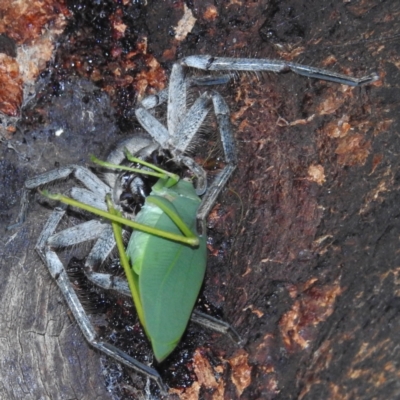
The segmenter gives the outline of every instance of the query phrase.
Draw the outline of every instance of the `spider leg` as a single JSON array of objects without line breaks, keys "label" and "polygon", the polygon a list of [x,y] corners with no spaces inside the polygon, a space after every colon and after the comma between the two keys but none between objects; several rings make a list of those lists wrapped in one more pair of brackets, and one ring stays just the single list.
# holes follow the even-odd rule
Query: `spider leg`
[{"label": "spider leg", "polygon": [[[168,90],[164,90],[155,95],[145,97],[135,111],[136,118],[141,125],[160,146],[164,149],[168,148],[170,140],[175,131],[175,128],[179,123],[182,113],[185,113],[186,107],[186,84],[183,67],[175,63],[171,71],[170,84]],[[165,102],[168,101],[168,112],[167,123],[168,129],[153,116],[149,110]]]},{"label": "spider leg", "polygon": [[149,111],[142,107],[136,108],[136,117],[144,129],[152,136],[154,140],[158,142],[162,148],[168,148],[172,147],[171,151],[175,150],[175,156],[177,151],[182,153],[186,150],[190,142],[194,137],[209,111],[210,96],[206,91],[198,98],[176,127],[175,134],[169,134],[165,126],[158,121]]},{"label": "spider leg", "polygon": [[53,248],[62,248],[79,244],[91,240],[97,239],[95,244],[89,254],[85,263],[84,273],[89,280],[95,285],[107,290],[115,290],[127,296],[131,297],[129,288],[125,279],[121,277],[117,277],[107,273],[100,273],[96,271],[107,258],[115,246],[115,241],[111,225],[108,223],[102,223],[96,220],[92,220],[66,229],[57,233],[53,234],[48,238],[47,245]]},{"label": "spider leg", "polygon": [[238,71],[267,71],[280,72],[291,71],[303,76],[354,86],[359,86],[376,81],[379,77],[376,73],[359,78],[353,77],[323,69],[280,60],[262,59],[237,58],[214,57],[206,55],[192,55],[184,58],[180,60],[181,65],[209,71],[225,71],[229,70]]},{"label": "spider leg", "polygon": [[165,90],[162,90],[156,94],[147,96],[141,100],[140,105],[141,103],[141,106],[148,110],[154,108],[155,108],[164,103],[168,100],[168,89],[163,89]]},{"label": "spider leg", "polygon": [[49,218],[40,236],[36,245],[36,249],[44,262],[47,266],[51,275],[57,283],[85,338],[92,346],[121,363],[147,376],[157,384],[161,392],[165,394],[168,390],[157,371],[144,364],[139,362],[111,344],[101,341],[97,335],[96,331],[82,305],[70,281],[63,265],[57,254],[52,248],[51,244],[57,234],[53,234],[60,221],[65,213],[65,209],[60,208],[56,208]]},{"label": "spider leg", "polygon": [[[168,101],[168,89],[164,89],[156,94],[147,96],[141,100],[138,106],[135,111],[136,116],[138,120],[144,128],[152,137],[155,140],[160,144],[162,143],[167,144],[169,135],[164,126],[148,111],[161,105]],[[137,151],[129,151],[133,154],[137,154]],[[116,163],[117,160],[114,160],[113,163]],[[154,118],[156,122],[153,121]],[[121,159],[119,162],[123,161]],[[157,125],[160,124],[161,126]],[[110,160],[107,161],[111,162]]]},{"label": "spider leg", "polygon": [[120,277],[105,273],[96,272],[98,269],[108,257],[116,244],[111,224],[107,224],[107,225],[95,243],[86,260],[85,265],[84,272],[87,278],[95,285],[107,290],[114,290],[121,294],[130,298],[132,297],[127,281],[124,277]]},{"label": "spider leg", "polygon": [[[207,188],[206,174],[202,167],[197,164],[189,157],[183,155],[195,135],[209,112],[209,106],[211,97],[209,93],[203,93],[186,113],[187,91],[188,87],[192,85],[206,85],[225,84],[235,76],[231,73],[218,77],[209,76],[196,78],[186,78],[184,68],[178,63],[174,64],[171,72],[170,83],[168,90],[164,90],[156,95],[149,96],[143,99],[140,106],[136,110],[136,116],[139,122],[150,135],[159,143],[162,148],[171,148],[176,160],[189,168],[197,178],[196,187],[196,191],[198,195],[204,194]],[[157,120],[148,110],[161,104],[168,99],[168,112],[167,121],[168,129]]]},{"label": "spider leg", "polygon": [[192,77],[188,79],[188,84],[191,86],[206,86],[225,85],[229,83],[230,81],[235,79],[236,75],[235,73],[228,73],[230,74],[226,74],[217,76],[210,75],[204,76]]},{"label": "spider leg", "polygon": [[63,248],[79,244],[91,240],[97,239],[95,244],[89,254],[85,263],[84,273],[92,283],[104,289],[109,290],[109,289],[117,291],[127,296],[131,297],[129,288],[125,279],[121,277],[116,277],[107,273],[98,273],[96,271],[107,258],[115,246],[115,241],[111,225],[108,223],[102,223],[96,220],[92,220],[63,230],[48,237],[47,245],[53,248]]},{"label": "spider leg", "polygon": [[49,237],[47,245],[57,248],[61,248],[76,245],[87,241],[96,239],[100,236],[107,224],[96,220],[89,220],[91,221],[84,222],[78,225],[73,226],[54,234]]},{"label": "spider leg", "polygon": [[29,179],[25,182],[21,202],[21,207],[18,215],[16,224],[13,225],[7,228],[12,229],[20,225],[24,222],[29,204],[29,199],[31,191],[52,182],[65,179],[72,175],[82,183],[88,189],[96,194],[100,198],[105,199],[106,194],[110,192],[110,188],[94,174],[86,168],[76,165],[71,165],[49,171]]},{"label": "spider leg", "polygon": [[195,175],[197,179],[195,183],[196,194],[199,196],[203,195],[206,192],[207,188],[207,175],[204,169],[191,158],[191,157],[180,155],[177,161],[178,161],[187,167]]},{"label": "spider leg", "polygon": [[188,87],[183,66],[178,63],[175,63],[172,68],[171,73],[168,91],[167,123],[168,130],[170,137],[170,142],[174,143],[178,133],[178,128],[186,114],[187,106],[187,91]]},{"label": "spider leg", "polygon": [[226,184],[236,167],[237,161],[236,149],[232,129],[230,122],[230,113],[229,108],[222,96],[218,92],[214,91],[211,94],[211,98],[216,116],[222,144],[224,152],[225,162],[226,164],[224,168],[216,177],[203,197],[197,213],[197,217],[199,224],[200,234],[203,234],[206,230],[205,226],[206,222],[205,221],[218,196]]},{"label": "spider leg", "polygon": [[193,310],[191,317],[191,321],[200,325],[206,328],[229,336],[235,343],[241,343],[241,338],[237,331],[229,324],[225,322],[201,312],[197,310]]},{"label": "spider leg", "polygon": [[70,193],[71,193],[71,197],[78,201],[102,210],[107,212],[107,208],[104,200],[105,198],[98,195],[98,194],[91,191],[87,189],[78,187],[72,187]]},{"label": "spider leg", "polygon": [[[170,148],[177,161],[188,167],[194,174],[197,178],[196,187],[196,191],[200,196],[206,191],[207,185],[206,174],[202,167],[189,157],[179,154],[184,152],[192,139],[194,137],[209,111],[210,97],[208,93],[203,93],[196,101],[189,110],[184,118],[180,118],[179,125],[175,126],[176,121],[172,122],[176,117],[169,118],[169,123],[173,125],[176,130],[176,135],[167,133],[168,131],[148,110],[143,107],[139,107],[135,110],[138,121],[142,126],[162,148]],[[169,95],[175,98],[180,98],[182,85],[174,83],[172,78]],[[178,78],[181,82],[181,77],[178,73]],[[184,86],[186,93],[186,82]],[[179,100],[177,103],[182,104]],[[174,90],[178,91],[175,94]],[[174,138],[179,142],[176,142]]]},{"label": "spider leg", "polygon": [[209,92],[205,92],[200,95],[187,112],[177,127],[174,135],[171,139],[171,143],[175,149],[174,155],[181,153],[182,154],[188,149],[189,145],[199,130],[206,117],[210,110],[211,97]]},{"label": "spider leg", "polygon": [[135,110],[135,114],[137,119],[141,125],[159,145],[163,148],[168,148],[169,134],[167,128],[152,115],[146,108],[140,106]]},{"label": "spider leg", "polygon": [[77,165],[70,165],[49,171],[29,179],[25,183],[25,188],[31,190],[55,181],[65,179],[72,175],[82,183],[88,189],[100,195],[105,195],[110,192],[110,188],[92,172],[87,168]]}]

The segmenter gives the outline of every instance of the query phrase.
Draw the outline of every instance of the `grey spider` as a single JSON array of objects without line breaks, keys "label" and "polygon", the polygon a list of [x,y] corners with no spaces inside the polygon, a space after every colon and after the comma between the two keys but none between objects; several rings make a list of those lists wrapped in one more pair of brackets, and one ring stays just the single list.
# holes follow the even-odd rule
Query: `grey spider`
[{"label": "grey spider", "polygon": [[[205,91],[188,109],[187,102],[187,90],[192,85],[211,85],[225,83],[231,79],[232,72],[219,76],[206,76],[199,78],[186,77],[185,69],[189,67],[208,71],[269,71],[280,72],[289,70],[304,76],[355,86],[371,83],[378,78],[375,74],[359,79],[317,68],[288,62],[264,59],[224,58],[205,56],[189,56],[175,63],[172,68],[168,89],[143,99],[135,110],[137,119],[148,135],[132,137],[119,145],[109,156],[107,161],[114,164],[121,164],[125,158],[122,148],[126,148],[134,155],[140,158],[146,158],[155,151],[169,150],[175,163],[187,167],[197,179],[196,192],[203,197],[196,216],[198,224],[199,235],[206,235],[205,220],[218,196],[235,169],[237,161],[235,144],[230,123],[230,115],[228,107],[221,95],[215,90]],[[167,388],[156,370],[139,362],[112,345],[104,342],[97,336],[95,329],[77,297],[56,250],[75,245],[91,240],[95,241],[86,259],[84,271],[88,279],[95,284],[105,289],[111,289],[128,296],[132,296],[125,279],[97,271],[109,256],[115,246],[115,239],[110,224],[94,219],[55,233],[56,229],[66,212],[66,208],[57,207],[51,214],[36,244],[36,249],[60,288],[85,337],[91,345],[120,362],[147,375],[156,382],[163,394]],[[52,182],[74,176],[84,187],[72,187],[70,194],[73,199],[100,209],[107,210],[105,196],[110,193],[115,207],[121,209],[120,199],[123,188],[121,174],[114,172],[106,172],[101,179],[88,169],[79,165],[70,165],[41,174],[26,181],[19,219],[22,223],[27,208],[29,191],[39,188]],[[212,107],[216,116],[225,160],[225,166],[208,188],[206,172],[186,154],[189,147]],[[235,336],[234,330],[228,325],[198,313],[194,313],[192,319],[209,327]],[[150,111],[167,102],[167,127],[157,120]],[[141,192],[140,181],[133,184],[132,192]]]}]

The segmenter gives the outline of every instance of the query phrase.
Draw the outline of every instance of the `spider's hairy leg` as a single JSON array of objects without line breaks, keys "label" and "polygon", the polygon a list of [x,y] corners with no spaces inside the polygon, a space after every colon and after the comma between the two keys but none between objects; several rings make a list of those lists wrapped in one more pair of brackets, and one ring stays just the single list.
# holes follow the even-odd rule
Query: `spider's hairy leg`
[{"label": "spider's hairy leg", "polygon": [[65,179],[72,175],[91,191],[95,193],[97,197],[104,198],[106,194],[110,191],[110,188],[94,174],[86,168],[76,165],[70,165],[64,167],[49,171],[31,178],[25,182],[21,199],[21,207],[18,215],[16,224],[13,225],[7,228],[12,229],[22,224],[25,220],[29,203],[29,199],[31,191],[53,182]]},{"label": "spider's hairy leg", "polygon": [[89,220],[91,221],[84,222],[78,225],[75,225],[59,232],[53,234],[49,237],[47,245],[51,246],[55,248],[61,248],[76,245],[88,241],[96,239],[101,235],[107,224],[101,222],[97,220]]},{"label": "spider's hairy leg", "polygon": [[51,275],[56,282],[61,291],[83,334],[88,342],[94,347],[109,356],[140,373],[144,374],[154,381],[159,387],[161,392],[165,394],[168,390],[157,371],[139,362],[114,346],[104,342],[98,337],[96,331],[82,305],[71,283],[63,265],[57,254],[49,243],[51,243],[54,232],[65,213],[65,208],[56,208],[50,216],[37,242],[36,247],[37,251],[48,268]]},{"label": "spider's hairy leg", "polygon": [[168,89],[164,89],[157,93],[158,94],[149,95],[143,98],[140,102],[141,106],[148,110],[155,108],[163,104],[163,103],[167,102],[168,98]]},{"label": "spider's hairy leg", "polygon": [[174,144],[178,136],[178,130],[187,111],[187,92],[188,86],[184,69],[179,63],[175,63],[172,68],[169,85],[168,92],[167,122],[167,125],[170,136],[170,141]]},{"label": "spider's hairy leg", "polygon": [[129,297],[130,293],[127,287],[125,279],[106,273],[100,273],[96,271],[108,257],[114,248],[115,244],[112,228],[108,223],[104,223],[96,220],[91,220],[68,228],[49,236],[46,245],[56,249],[68,247],[80,244],[92,240],[96,241],[87,258],[85,264],[84,272],[87,278],[95,285],[107,290],[115,290]]},{"label": "spider's hairy leg", "polygon": [[193,104],[187,112],[185,116],[181,119],[180,123],[176,128],[176,135],[172,138],[174,148],[172,152],[177,161],[188,167],[194,174],[197,178],[196,187],[196,193],[199,195],[205,194],[207,187],[207,178],[206,173],[203,168],[199,165],[191,158],[184,155],[192,141],[198,132],[206,117],[210,110],[211,98],[210,94],[208,92],[204,92]]},{"label": "spider's hairy leg", "polygon": [[189,169],[193,173],[196,178],[195,186],[196,194],[201,197],[206,191],[207,189],[207,175],[204,169],[198,164],[190,157],[182,155],[178,156],[178,161]]},{"label": "spider's hairy leg", "polygon": [[[200,195],[206,191],[207,185],[206,174],[202,167],[198,165],[189,157],[183,155],[191,141],[198,131],[209,111],[209,105],[211,101],[211,96],[207,93],[203,93],[195,102],[185,115],[179,118],[180,122],[176,129],[176,136],[170,136],[166,128],[147,110],[143,107],[139,107],[136,111],[136,115],[140,124],[162,148],[170,148],[177,162],[181,163],[189,168],[197,178],[196,187],[196,192]],[[175,85],[172,77],[170,88],[181,87],[180,84]],[[179,89],[175,95],[175,91],[172,96],[180,97],[181,93]],[[186,92],[186,82],[184,86]],[[182,77],[178,74],[179,79]],[[180,104],[179,100],[176,104]]]},{"label": "spider's hairy leg", "polygon": [[113,290],[127,297],[131,297],[131,294],[125,278],[106,273],[97,272],[100,266],[105,262],[116,245],[111,224],[107,223],[102,233],[98,236],[97,240],[86,259],[84,269],[85,276],[95,285],[107,290]]},{"label": "spider's hairy leg", "polygon": [[236,75],[235,73],[231,73],[222,75],[215,76],[211,75],[195,77],[191,77],[188,81],[191,87],[192,86],[206,86],[225,85],[229,83],[231,81],[235,79]]},{"label": "spider's hairy leg", "polygon": [[185,152],[190,142],[197,132],[205,118],[209,110],[207,106],[210,102],[209,95],[205,93],[193,104],[191,108],[187,111],[187,91],[190,84],[190,80],[186,79],[184,68],[179,63],[175,63],[172,68],[168,92],[167,129],[147,110],[157,106],[163,102],[165,98],[165,91],[160,92],[157,96],[150,96],[144,99],[140,106],[136,110],[136,116],[139,122],[142,126],[162,148],[166,148],[171,147],[171,150],[177,150],[182,153]]},{"label": "spider's hairy leg", "polygon": [[153,116],[146,108],[140,106],[135,110],[135,114],[137,119],[141,125],[162,148],[167,149],[168,147],[170,135],[166,127]]},{"label": "spider's hairy leg", "polygon": [[323,69],[291,62],[281,60],[265,59],[237,58],[215,57],[207,55],[195,55],[186,57],[180,61],[182,65],[209,71],[265,71],[280,72],[291,71],[307,77],[344,84],[352,86],[359,86],[371,83],[380,78],[376,73],[366,76],[357,78]]},{"label": "spider's hairy leg", "polygon": [[228,106],[222,96],[218,92],[214,91],[211,95],[213,105],[216,116],[225,158],[226,165],[222,171],[217,175],[204,196],[197,212],[197,218],[201,233],[205,232],[205,221],[218,196],[226,184],[236,167],[237,163],[236,147],[234,140],[233,133],[230,121],[230,111]]},{"label": "spider's hairy leg", "polygon": [[106,206],[104,201],[104,197],[98,195],[98,194],[91,191],[87,189],[79,187],[72,187],[70,193],[71,193],[71,197],[78,201],[79,201],[97,208],[99,208],[103,210],[106,210]]},{"label": "spider's hairy leg", "polygon": [[204,92],[193,104],[182,119],[180,123],[177,127],[176,133],[173,144],[175,149],[175,152],[180,153],[185,153],[193,139],[198,132],[206,117],[210,110],[211,96],[209,92]]},{"label": "spider's hairy leg", "polygon": [[[104,288],[125,292],[126,283],[123,279],[106,274],[94,272],[105,260],[109,255],[115,246],[112,230],[109,224],[105,224],[95,220],[92,220],[69,228],[49,236],[47,245],[55,248],[59,248],[76,245],[91,240],[97,240],[86,261],[84,271],[89,280],[95,284]],[[18,224],[23,222],[27,210],[29,194],[32,190],[40,188],[48,184],[65,179],[72,175],[87,188],[75,187],[71,188],[71,197],[78,201],[101,209],[106,210],[105,199],[106,194],[111,192],[111,188],[88,169],[77,165],[70,165],[64,167],[49,171],[29,179],[25,183],[20,213],[18,219]],[[140,141],[141,146],[151,143],[148,139]]]}]

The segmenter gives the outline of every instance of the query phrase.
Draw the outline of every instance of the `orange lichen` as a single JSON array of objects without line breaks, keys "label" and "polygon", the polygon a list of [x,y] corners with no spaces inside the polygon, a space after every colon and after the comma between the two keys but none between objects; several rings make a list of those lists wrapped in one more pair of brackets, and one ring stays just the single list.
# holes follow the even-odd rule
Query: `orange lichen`
[{"label": "orange lichen", "polygon": [[0,112],[10,116],[18,116],[22,100],[23,95],[22,84],[22,79],[17,61],[13,58],[6,55],[0,52]]},{"label": "orange lichen", "polygon": [[57,27],[59,29],[65,25],[65,18],[69,13],[62,1],[48,0],[37,0],[33,1],[19,0],[4,0],[0,2],[0,32],[15,40],[16,44],[24,44],[35,39],[43,34],[46,29]]},{"label": "orange lichen", "polygon": [[382,162],[383,158],[383,155],[381,154],[375,154],[373,158],[372,164],[372,168],[371,173],[374,173],[378,165]]},{"label": "orange lichen", "polygon": [[349,135],[343,138],[339,139],[338,145],[335,152],[338,156],[338,160],[339,164],[351,166],[354,165],[363,165],[365,162],[370,152],[371,145],[371,141],[365,141],[363,134],[355,134],[353,135]]},{"label": "orange lichen", "polygon": [[193,14],[190,8],[187,7],[185,3],[184,4],[184,13],[181,19],[178,23],[178,24],[175,28],[175,39],[178,41],[183,41],[192,30],[196,22],[196,18],[194,18]]},{"label": "orange lichen", "polygon": [[325,176],[324,169],[322,165],[310,165],[308,169],[308,173],[309,179],[321,185],[325,182]]},{"label": "orange lichen", "polygon": [[243,349],[239,349],[233,357],[228,360],[229,363],[232,369],[232,380],[236,387],[239,397],[250,384],[251,382],[251,375],[252,367],[248,363],[248,354]]},{"label": "orange lichen", "polygon": [[327,115],[335,113],[338,109],[344,105],[347,100],[353,97],[353,87],[342,85],[338,87],[332,88],[328,91],[328,94],[325,99],[317,108],[318,114],[323,115]]},{"label": "orange lichen", "polygon": [[[111,18],[111,20],[113,31],[113,38],[116,40],[120,39],[125,36],[125,32],[127,28],[127,24],[123,23],[122,16],[122,12],[117,12],[119,13],[115,13]],[[122,10],[117,10],[120,11]]]},{"label": "orange lichen", "polygon": [[217,400],[219,399],[224,400],[225,383],[223,379],[217,380],[215,376],[215,372],[208,360],[201,352],[197,350],[194,354],[194,370],[196,374],[198,381],[199,385],[204,387],[209,390],[213,390],[213,399]]},{"label": "orange lichen", "polygon": [[348,122],[348,116],[343,116],[339,121],[335,122],[328,122],[323,129],[326,134],[331,138],[338,138],[346,136],[351,127],[351,126]]},{"label": "orange lichen", "polygon": [[217,17],[218,19],[218,12],[217,8],[213,5],[209,5],[203,15],[204,19],[209,20],[215,20]]},{"label": "orange lichen", "polygon": [[337,280],[333,285],[317,286],[313,278],[299,287],[294,288],[293,294],[298,293],[297,299],[293,304],[291,310],[284,314],[279,322],[279,327],[281,332],[283,343],[288,350],[305,349],[310,345],[316,326],[327,319],[332,313],[337,296],[343,292]]},{"label": "orange lichen", "polygon": [[237,391],[239,397],[243,392],[251,383],[251,374],[252,368],[248,363],[248,353],[240,348],[230,359],[226,360],[221,358],[222,363],[213,367],[204,353],[198,349],[193,356],[193,363],[194,371],[197,377],[197,381],[190,387],[183,390],[177,389],[170,389],[170,394],[176,394],[182,400],[187,400],[198,399],[201,387],[212,394],[212,400],[223,400],[225,397],[225,392],[226,382],[223,378],[227,363],[228,362],[231,368],[231,379]]}]

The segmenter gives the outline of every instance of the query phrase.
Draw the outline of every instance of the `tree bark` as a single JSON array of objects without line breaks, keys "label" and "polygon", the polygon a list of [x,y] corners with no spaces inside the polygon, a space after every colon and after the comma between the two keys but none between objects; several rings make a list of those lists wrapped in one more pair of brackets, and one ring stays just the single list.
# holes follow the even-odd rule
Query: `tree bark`
[{"label": "tree bark", "polygon": [[[178,354],[194,379],[184,391],[177,383],[171,398],[251,399],[399,398],[397,366],[400,316],[398,240],[400,233],[398,177],[400,144],[397,129],[399,125],[399,50],[394,39],[399,33],[399,5],[395,2],[347,2],[267,0],[256,2],[188,2],[197,22],[183,43],[166,34],[166,27],[175,27],[184,12],[183,2],[154,1],[141,8],[140,30],[133,37],[146,36],[150,53],[168,69],[176,58],[189,54],[283,58],[358,76],[377,71],[382,79],[371,86],[356,88],[308,79],[294,74],[249,75],[219,90],[229,103],[239,151],[239,166],[209,220],[210,254],[202,301],[237,328],[243,340],[241,347],[191,325]],[[67,87],[59,96],[47,96],[23,112],[27,117],[9,144],[1,146],[1,222],[4,232],[0,252],[0,333],[0,399],[87,399],[138,398],[133,379],[125,388],[109,393],[99,355],[87,345],[72,318],[56,286],[33,249],[49,210],[33,201],[26,223],[14,231],[5,229],[16,217],[24,179],[59,165],[87,162],[89,153],[104,156],[112,145],[130,133],[124,124],[132,120],[133,90],[116,72],[116,65],[110,62],[104,70],[104,80],[95,80],[64,61],[90,55],[101,60],[103,48],[82,48],[80,40],[95,28],[82,23],[96,8],[72,15],[72,27],[82,34],[58,49],[56,60],[65,69],[52,69],[53,77],[45,85],[47,95],[57,80]],[[133,7],[121,20],[129,26],[125,40],[133,30],[130,19],[137,10]],[[113,33],[109,38],[114,57],[123,46]],[[175,373],[170,362],[158,367],[167,380]],[[68,127],[59,138],[50,133],[65,123]],[[107,16],[115,24],[118,14],[114,9]],[[46,115],[42,126],[36,115]]]}]

